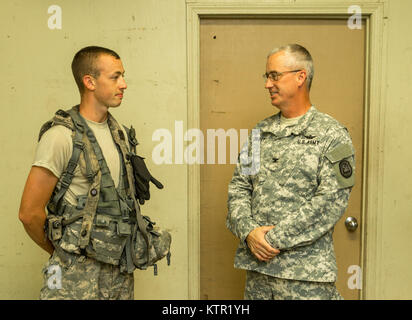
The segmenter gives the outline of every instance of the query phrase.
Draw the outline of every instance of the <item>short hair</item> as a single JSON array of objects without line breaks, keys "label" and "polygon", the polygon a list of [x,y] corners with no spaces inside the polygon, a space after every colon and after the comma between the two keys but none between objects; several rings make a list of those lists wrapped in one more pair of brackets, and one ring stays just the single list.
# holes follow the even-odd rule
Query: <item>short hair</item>
[{"label": "short hair", "polygon": [[307,86],[308,90],[310,90],[312,82],[314,75],[314,71],[313,60],[310,54],[307,49],[302,46],[298,44],[290,44],[283,46],[272,49],[267,56],[268,58],[272,55],[279,52],[284,52],[290,57],[294,60],[289,62],[289,66],[295,68],[304,68],[307,72]]},{"label": "short hair", "polygon": [[117,53],[112,50],[103,47],[95,46],[89,46],[82,49],[76,53],[73,59],[71,66],[73,75],[80,92],[83,93],[84,89],[84,85],[82,80],[85,75],[90,75],[96,78],[100,76],[100,71],[97,66],[96,62],[100,55],[104,54],[113,56],[117,59],[120,59],[120,57]]}]

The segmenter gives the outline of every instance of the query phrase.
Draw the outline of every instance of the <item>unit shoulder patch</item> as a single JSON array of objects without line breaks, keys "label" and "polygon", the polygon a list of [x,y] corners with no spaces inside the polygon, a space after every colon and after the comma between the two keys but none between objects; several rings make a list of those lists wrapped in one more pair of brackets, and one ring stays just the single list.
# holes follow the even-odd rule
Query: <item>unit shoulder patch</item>
[{"label": "unit shoulder patch", "polygon": [[339,167],[341,175],[345,178],[349,178],[352,176],[353,170],[351,165],[349,161],[345,159],[344,159],[339,162]]}]

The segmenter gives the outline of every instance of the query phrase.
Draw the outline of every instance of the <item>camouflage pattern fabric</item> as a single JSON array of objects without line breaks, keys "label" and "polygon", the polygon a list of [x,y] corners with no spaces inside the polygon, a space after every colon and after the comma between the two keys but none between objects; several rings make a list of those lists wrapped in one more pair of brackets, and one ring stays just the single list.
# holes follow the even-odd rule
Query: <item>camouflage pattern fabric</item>
[{"label": "camouflage pattern fabric", "polygon": [[[336,282],[337,269],[332,236],[334,226],[344,213],[355,177],[354,149],[348,131],[333,118],[320,112],[313,105],[296,125],[280,130],[280,112],[258,123],[255,128],[260,131],[260,147],[257,159],[251,160],[257,168],[256,172],[246,170],[252,165],[239,160],[229,186],[228,195],[228,212],[226,224],[229,230],[241,240],[236,254],[234,267],[254,271],[278,278],[322,282]],[[266,234],[265,238],[271,246],[280,250],[279,254],[268,262],[261,262],[250,251],[245,240],[247,236],[253,229],[267,225],[276,225]],[[247,147],[242,149],[239,159],[242,159],[242,153],[252,154],[253,147],[251,135]]]},{"label": "camouflage pattern fabric", "polygon": [[245,300],[343,300],[343,298],[338,292],[334,284],[330,282],[316,282],[310,281],[288,280],[278,278],[269,276],[253,271],[247,271],[245,292],[244,297]]},{"label": "camouflage pattern fabric", "polygon": [[43,269],[44,286],[41,290],[40,295],[40,300],[134,300],[134,281],[133,274],[121,273],[119,266],[99,262],[94,259],[56,249]]},{"label": "camouflage pattern fabric", "polygon": [[147,242],[142,232],[137,228],[133,236],[133,241],[135,257],[134,262],[136,268],[144,270],[153,265],[162,258],[167,257],[168,266],[170,264],[170,260],[171,252],[170,254],[171,237],[170,233],[163,229],[153,226],[153,223],[148,216],[143,216],[143,226],[146,230]]}]

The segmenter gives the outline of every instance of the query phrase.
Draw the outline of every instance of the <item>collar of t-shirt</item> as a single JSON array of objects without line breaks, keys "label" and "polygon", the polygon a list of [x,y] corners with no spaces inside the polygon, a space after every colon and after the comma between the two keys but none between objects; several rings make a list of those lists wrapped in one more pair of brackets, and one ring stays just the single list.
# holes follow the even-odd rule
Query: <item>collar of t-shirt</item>
[{"label": "collar of t-shirt", "polygon": [[292,118],[288,118],[284,117],[281,113],[280,120],[280,124],[281,130],[282,130],[287,127],[296,125],[298,123],[299,119],[303,117],[304,115],[304,114],[300,116]]}]

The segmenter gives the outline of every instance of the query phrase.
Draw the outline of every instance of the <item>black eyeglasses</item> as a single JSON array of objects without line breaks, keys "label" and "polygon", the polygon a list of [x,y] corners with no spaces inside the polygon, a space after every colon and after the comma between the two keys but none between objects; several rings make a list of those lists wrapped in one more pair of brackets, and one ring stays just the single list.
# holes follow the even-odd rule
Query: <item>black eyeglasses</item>
[{"label": "black eyeglasses", "polygon": [[263,74],[262,76],[265,81],[265,83],[268,79],[273,82],[274,81],[278,81],[279,79],[283,74],[297,72],[302,71],[302,69],[298,69],[300,70],[295,70],[280,72],[273,71],[273,72]]}]

